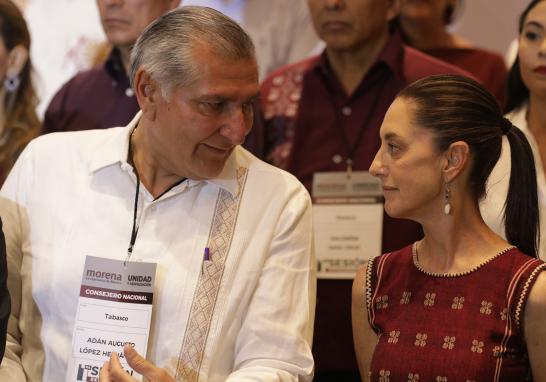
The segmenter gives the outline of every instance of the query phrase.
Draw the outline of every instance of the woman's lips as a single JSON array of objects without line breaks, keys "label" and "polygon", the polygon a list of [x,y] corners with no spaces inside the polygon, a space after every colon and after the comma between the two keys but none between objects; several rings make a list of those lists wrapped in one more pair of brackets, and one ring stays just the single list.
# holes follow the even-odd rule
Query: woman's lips
[{"label": "woman's lips", "polygon": [[536,73],[537,73],[541,74],[546,75],[546,66],[539,66],[534,69],[535,74]]}]

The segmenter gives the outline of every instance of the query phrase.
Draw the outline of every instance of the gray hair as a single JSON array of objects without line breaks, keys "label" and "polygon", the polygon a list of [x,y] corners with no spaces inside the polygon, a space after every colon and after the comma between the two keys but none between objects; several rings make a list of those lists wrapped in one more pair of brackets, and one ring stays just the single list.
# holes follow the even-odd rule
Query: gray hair
[{"label": "gray hair", "polygon": [[189,85],[199,78],[199,65],[193,57],[193,48],[200,43],[204,43],[220,57],[233,60],[248,59],[255,58],[254,46],[250,37],[236,22],[223,14],[211,8],[195,6],[184,6],[164,14],[146,28],[138,39],[131,53],[130,81],[133,88],[136,73],[138,69],[143,68],[161,87],[163,97],[168,99],[172,88]]}]

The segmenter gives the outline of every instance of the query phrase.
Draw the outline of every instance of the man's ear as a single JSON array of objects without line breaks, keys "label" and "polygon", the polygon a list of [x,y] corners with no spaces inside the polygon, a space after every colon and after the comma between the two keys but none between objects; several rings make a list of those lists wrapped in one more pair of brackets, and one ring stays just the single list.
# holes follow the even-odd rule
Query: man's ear
[{"label": "man's ear", "polygon": [[153,120],[155,119],[159,97],[163,97],[159,85],[152,78],[150,74],[141,68],[136,72],[134,80],[134,90],[139,106],[143,113],[144,117]]},{"label": "man's ear", "polygon": [[17,45],[12,49],[8,53],[7,67],[6,74],[8,78],[16,76],[20,74],[28,60],[29,56],[28,49],[22,45]]},{"label": "man's ear", "polygon": [[384,0],[388,3],[388,7],[386,17],[386,22],[390,22],[400,15],[400,11],[401,13],[402,0]]},{"label": "man's ear", "polygon": [[451,144],[448,148],[445,153],[445,163],[443,169],[444,176],[444,180],[447,184],[451,182],[460,175],[463,170],[467,167],[470,160],[470,149],[467,143],[463,141],[458,141]]}]

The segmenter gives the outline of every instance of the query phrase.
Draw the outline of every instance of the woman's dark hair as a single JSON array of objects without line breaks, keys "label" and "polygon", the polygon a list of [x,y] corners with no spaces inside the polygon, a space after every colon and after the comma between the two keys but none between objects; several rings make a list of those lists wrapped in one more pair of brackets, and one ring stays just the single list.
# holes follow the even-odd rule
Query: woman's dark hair
[{"label": "woman's dark hair", "polygon": [[[7,94],[5,98],[5,127],[1,138],[6,140],[0,153],[0,167],[10,169],[19,154],[27,143],[38,134],[40,123],[35,111],[37,99],[31,76],[32,66],[29,58],[19,75],[20,79],[19,87],[15,92]],[[0,36],[8,52],[18,45],[23,45],[30,53],[30,35],[25,21],[19,8],[10,0],[0,0]],[[0,178],[0,185],[4,180]]]},{"label": "woman's dark hair", "polygon": [[500,156],[502,147],[502,136],[506,134],[511,152],[511,172],[504,216],[507,240],[528,255],[536,257],[539,239],[539,222],[536,171],[531,147],[524,134],[504,117],[496,99],[477,82],[466,77],[454,75],[440,75],[425,78],[415,82],[400,92],[398,96],[411,102],[416,106],[414,113],[414,122],[419,126],[434,131],[438,150],[443,152],[455,141],[464,141],[469,145],[472,159],[469,176],[471,192],[477,201],[485,196],[487,179]]},{"label": "woman's dark hair", "polygon": [[[529,90],[523,81],[520,70],[519,57],[516,58],[509,71],[507,78],[507,100],[505,110],[506,113],[513,111],[523,104],[529,97]],[[526,18],[528,14],[536,5],[543,0],[532,0],[522,13],[519,19],[518,28],[519,35],[521,35]]]}]

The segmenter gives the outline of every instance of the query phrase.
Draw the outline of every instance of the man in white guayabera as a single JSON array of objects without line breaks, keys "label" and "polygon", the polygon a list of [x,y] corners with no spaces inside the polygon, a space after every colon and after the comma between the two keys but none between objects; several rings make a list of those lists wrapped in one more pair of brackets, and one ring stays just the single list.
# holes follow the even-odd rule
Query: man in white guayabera
[{"label": "man in white guayabera", "polygon": [[[0,370],[0,381],[71,381],[67,368],[73,353],[73,331],[81,317],[78,307],[83,272],[89,258],[120,264],[129,256],[131,265],[156,263],[152,315],[146,354],[139,355],[129,346],[118,349],[101,369],[101,381],[135,381],[120,365],[120,359],[151,381],[310,381],[314,370],[310,346],[314,318],[315,284],[310,197],[301,184],[292,176],[257,159],[240,146],[251,129],[253,118],[252,104],[259,95],[258,73],[253,45],[247,34],[232,20],[208,7],[181,7],[162,16],[145,30],[132,50],[130,79],[141,110],[126,127],[45,135],[28,144],[0,192],[0,215],[4,223],[10,274],[7,282],[13,297],[13,309],[9,324],[6,356]],[[85,373],[98,376],[100,367],[79,367],[74,382]],[[108,310],[94,319],[120,314]],[[123,358],[116,355],[124,349]]]}]

